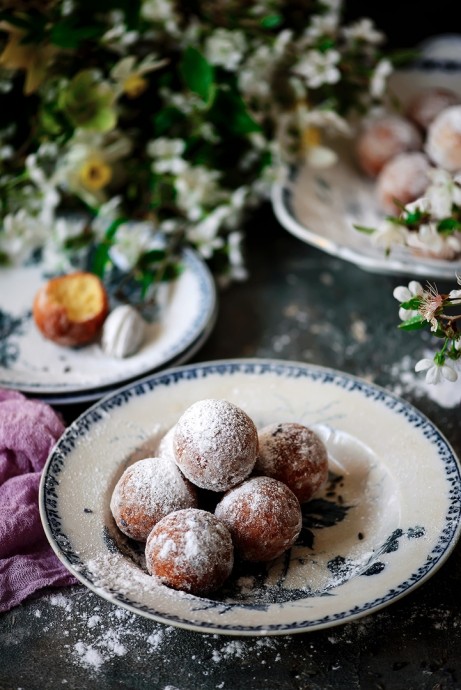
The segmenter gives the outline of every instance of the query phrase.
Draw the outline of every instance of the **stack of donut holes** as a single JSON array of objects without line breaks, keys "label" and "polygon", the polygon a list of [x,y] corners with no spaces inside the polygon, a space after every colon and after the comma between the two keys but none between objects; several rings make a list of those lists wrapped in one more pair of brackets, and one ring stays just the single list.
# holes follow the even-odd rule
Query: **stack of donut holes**
[{"label": "stack of donut holes", "polygon": [[117,527],[127,536],[145,544],[146,567],[149,573],[164,585],[196,595],[204,595],[219,589],[230,575],[237,559],[254,562],[268,562],[280,556],[296,542],[302,526],[301,504],[307,501],[326,484],[328,476],[328,456],[326,448],[319,436],[309,428],[296,422],[283,422],[258,429],[246,412],[231,402],[221,399],[203,399],[189,406],[158,444],[156,456],[138,460],[125,469],[112,492],[110,508]]},{"label": "stack of donut holes", "polygon": [[356,158],[361,170],[375,180],[376,199],[381,210],[390,215],[400,214],[402,205],[410,203],[423,195],[430,182],[428,172],[435,167],[454,173],[461,171],[461,96],[448,88],[433,86],[417,91],[401,112],[382,112],[363,121],[355,143]]}]

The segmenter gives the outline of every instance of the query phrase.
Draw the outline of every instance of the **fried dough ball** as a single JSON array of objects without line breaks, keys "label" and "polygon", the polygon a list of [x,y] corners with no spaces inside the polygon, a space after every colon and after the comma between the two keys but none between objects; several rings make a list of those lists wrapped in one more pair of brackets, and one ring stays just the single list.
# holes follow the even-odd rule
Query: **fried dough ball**
[{"label": "fried dough ball", "polygon": [[421,128],[421,130],[426,131],[435,118],[444,110],[449,107],[461,103],[460,96],[450,89],[435,86],[433,87],[428,87],[417,92],[409,101],[406,108],[406,116],[415,124]]},{"label": "fried dough ball", "polygon": [[293,492],[283,483],[270,477],[261,476],[248,479],[227,492],[216,506],[215,516],[224,523],[230,531],[236,552],[243,560],[255,562],[266,562],[275,559],[294,544],[301,530],[302,520],[300,504]]},{"label": "fried dough ball", "polygon": [[179,509],[196,507],[198,503],[196,489],[181,473],[176,464],[166,458],[151,458],[140,459],[125,470],[115,486],[110,503],[111,512],[118,527],[123,533],[137,541],[145,541],[153,527],[158,521],[171,512]]},{"label": "fried dough ball", "polygon": [[390,215],[402,212],[397,202],[404,205],[416,200],[423,195],[430,182],[429,173],[432,167],[426,155],[421,152],[400,153],[385,165],[377,177],[376,186],[376,198],[381,209]]},{"label": "fried dough ball", "polygon": [[414,124],[401,116],[393,114],[384,114],[366,122],[356,140],[356,154],[358,162],[362,170],[371,177],[376,177],[387,162],[398,154],[408,151],[420,150],[422,146],[422,136]]},{"label": "fried dough ball", "polygon": [[316,433],[307,427],[298,423],[285,422],[267,425],[258,432],[259,451],[254,470],[255,473],[271,477],[283,482],[291,489],[301,503],[308,501],[326,482],[328,477],[328,455],[324,443]]},{"label": "fried dough ball", "polygon": [[256,426],[249,416],[240,408],[226,400],[206,399],[195,403],[188,408],[176,423],[173,441],[175,460],[182,472],[192,483],[201,488],[214,491],[225,491],[245,479],[251,472],[255,463],[258,447],[258,438]]},{"label": "fried dough ball", "polygon": [[220,588],[232,571],[234,560],[234,549],[231,536],[226,526],[210,512],[198,509],[184,509],[170,513],[155,525],[147,539],[145,552],[148,571],[168,587],[198,595],[206,594]]},{"label": "fried dough ball", "polygon": [[448,108],[442,111],[434,120],[428,128],[425,149],[428,156],[435,165],[444,169],[450,172],[456,172],[461,169],[461,105],[457,105]]}]

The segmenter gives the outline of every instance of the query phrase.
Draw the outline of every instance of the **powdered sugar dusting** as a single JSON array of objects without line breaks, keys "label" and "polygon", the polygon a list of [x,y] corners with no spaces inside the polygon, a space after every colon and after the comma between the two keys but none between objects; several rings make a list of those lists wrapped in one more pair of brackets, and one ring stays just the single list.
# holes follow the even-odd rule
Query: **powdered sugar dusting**
[{"label": "powdered sugar dusting", "polygon": [[195,403],[188,408],[177,422],[174,435],[174,450],[176,461],[186,477],[199,487],[215,491],[225,491],[238,483],[248,476],[252,469],[256,460],[257,446],[257,432],[254,423],[242,409],[225,400],[204,399]]},{"label": "powdered sugar dusting", "polygon": [[204,510],[186,509],[172,513],[159,522],[152,531],[146,543],[146,560],[148,569],[164,583],[177,589],[194,592],[210,591],[220,586],[231,573],[234,561],[232,540],[228,529],[212,514]]},{"label": "powdered sugar dusting", "polygon": [[172,511],[197,506],[197,498],[195,490],[183,476],[176,465],[169,458],[146,458],[136,462],[126,469],[116,486],[112,495],[110,505],[112,513],[120,529],[133,538],[142,540],[147,538],[149,532],[156,522]]}]

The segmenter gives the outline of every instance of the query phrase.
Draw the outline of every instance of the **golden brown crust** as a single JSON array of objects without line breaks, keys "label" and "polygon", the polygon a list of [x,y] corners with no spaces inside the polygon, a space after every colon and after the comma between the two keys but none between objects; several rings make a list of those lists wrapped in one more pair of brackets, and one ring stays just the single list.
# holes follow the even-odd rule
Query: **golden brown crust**
[{"label": "golden brown crust", "polygon": [[[39,289],[35,296],[33,304],[33,316],[35,323],[45,338],[64,346],[77,346],[89,343],[98,335],[109,310],[108,296],[105,287],[99,278],[93,274],[79,271],[74,273],[52,278]],[[82,310],[82,316],[75,317],[71,300],[77,300],[79,295],[71,291],[67,294],[67,287],[72,282],[83,287],[91,293],[96,307],[92,310]]]}]

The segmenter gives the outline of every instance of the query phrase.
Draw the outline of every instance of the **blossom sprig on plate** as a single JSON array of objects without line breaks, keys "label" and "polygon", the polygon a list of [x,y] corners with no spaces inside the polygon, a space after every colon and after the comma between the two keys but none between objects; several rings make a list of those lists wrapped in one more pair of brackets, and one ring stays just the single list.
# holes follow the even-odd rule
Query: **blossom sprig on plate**
[{"label": "blossom sprig on plate", "polygon": [[178,248],[185,245],[194,247],[218,274],[236,280],[247,275],[241,248],[243,223],[247,210],[268,197],[280,163],[302,158],[315,165],[328,165],[335,155],[324,143],[326,133],[347,134],[351,115],[362,114],[382,100],[392,61],[381,49],[386,37],[367,19],[344,24],[340,0],[321,0],[304,4],[294,0],[261,0],[249,3],[244,0],[112,0],[96,4],[91,0],[3,0],[0,16],[0,89],[3,105],[0,116],[0,259],[5,263],[22,263],[39,249],[53,271],[62,271],[84,257],[94,262],[85,268],[108,274],[130,271],[142,286],[148,282],[152,262],[166,266],[158,245],[161,237],[170,260],[168,270],[177,263]]},{"label": "blossom sprig on plate", "polygon": [[[461,331],[458,325],[461,319],[460,307],[461,303],[461,289],[455,289],[446,294],[440,293],[435,285],[429,285],[425,288],[417,281],[411,281],[407,286],[399,286],[394,289],[393,296],[400,302],[399,315],[401,321],[399,328],[406,331],[429,329],[433,336],[439,339],[441,343],[433,358],[424,358],[418,361],[415,366],[415,372],[425,371],[427,383],[439,383],[444,379],[453,382],[457,380],[458,376],[459,362],[461,358]],[[461,276],[457,276],[457,282],[461,287]]]},{"label": "blossom sprig on plate", "polygon": [[399,215],[388,215],[374,228],[355,225],[355,229],[370,235],[374,244],[383,248],[388,256],[394,246],[407,246],[417,253],[448,260],[453,260],[461,255],[461,177],[460,173],[452,174],[440,168],[434,168],[429,172],[430,182],[423,196],[404,206],[395,199],[394,204],[402,209]]}]

